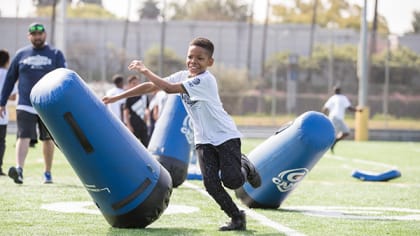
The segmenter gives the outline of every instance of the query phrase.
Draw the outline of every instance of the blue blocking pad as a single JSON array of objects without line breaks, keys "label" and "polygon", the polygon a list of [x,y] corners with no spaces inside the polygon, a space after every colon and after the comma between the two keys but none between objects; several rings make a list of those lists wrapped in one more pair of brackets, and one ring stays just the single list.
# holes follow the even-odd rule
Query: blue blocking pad
[{"label": "blue blocking pad", "polygon": [[249,153],[248,157],[255,166],[262,179],[262,185],[255,189],[247,183],[242,187],[235,191],[237,197],[247,206],[253,208],[277,208],[296,187],[314,166],[335,141],[335,134],[333,125],[325,115],[321,113],[313,111],[309,111],[299,116],[295,120],[280,128],[276,134],[270,137]]},{"label": "blue blocking pad", "polygon": [[141,228],[145,227],[157,219],[167,207],[172,190],[172,182],[169,174],[128,129],[106,107],[95,95],[75,72],[62,68],[53,71],[44,76],[33,88],[30,95],[33,106],[50,132],[60,150],[61,150],[101,212],[111,226],[126,228]]},{"label": "blue blocking pad", "polygon": [[394,170],[390,170],[380,173],[371,173],[363,171],[357,170],[356,170],[352,173],[352,177],[364,181],[388,181],[397,178],[401,176],[401,172],[397,170],[393,169]]},{"label": "blue blocking pad", "polygon": [[170,174],[173,182],[173,187],[177,187],[183,183],[187,177],[189,164],[193,149],[193,145],[194,139],[191,121],[187,113],[179,95],[169,94],[161,115],[157,122],[149,143],[148,149],[165,168]]}]

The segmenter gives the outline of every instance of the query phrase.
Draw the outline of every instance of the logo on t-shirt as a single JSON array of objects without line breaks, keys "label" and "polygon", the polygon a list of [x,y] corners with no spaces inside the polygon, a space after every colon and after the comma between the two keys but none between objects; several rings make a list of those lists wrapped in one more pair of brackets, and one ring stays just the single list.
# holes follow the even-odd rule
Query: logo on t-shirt
[{"label": "logo on t-shirt", "polygon": [[22,63],[30,66],[32,70],[33,69],[40,69],[44,66],[53,64],[52,63],[52,60],[45,56],[38,55],[34,56],[31,56],[26,58],[22,60]]},{"label": "logo on t-shirt", "polygon": [[192,87],[196,85],[200,84],[200,78],[197,77],[192,80],[188,82],[188,84],[191,88]]},{"label": "logo on t-shirt", "polygon": [[182,99],[187,105],[192,106],[198,101],[195,101],[191,100],[189,95],[185,93],[184,92],[181,96]]},{"label": "logo on t-shirt", "polygon": [[144,96],[142,96],[139,100],[132,105],[131,108],[141,119],[145,119],[144,118],[146,107],[146,99],[148,99]]}]

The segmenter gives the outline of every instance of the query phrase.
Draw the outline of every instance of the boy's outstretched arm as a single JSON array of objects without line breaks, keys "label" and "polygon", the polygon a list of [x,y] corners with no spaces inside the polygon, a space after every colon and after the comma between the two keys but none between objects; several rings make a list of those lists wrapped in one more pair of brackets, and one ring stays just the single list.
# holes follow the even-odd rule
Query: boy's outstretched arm
[{"label": "boy's outstretched arm", "polygon": [[142,74],[150,81],[155,85],[166,92],[167,93],[171,94],[172,93],[184,93],[186,92],[184,88],[181,83],[171,83],[161,78],[150,70],[144,65],[142,61],[138,60],[134,60],[129,64],[128,69],[130,70],[134,70]]},{"label": "boy's outstretched arm", "polygon": [[119,94],[112,96],[103,96],[102,101],[106,104],[115,102],[121,99],[131,97],[138,96],[149,93],[159,90],[160,89],[156,85],[151,82],[145,82],[138,85]]}]

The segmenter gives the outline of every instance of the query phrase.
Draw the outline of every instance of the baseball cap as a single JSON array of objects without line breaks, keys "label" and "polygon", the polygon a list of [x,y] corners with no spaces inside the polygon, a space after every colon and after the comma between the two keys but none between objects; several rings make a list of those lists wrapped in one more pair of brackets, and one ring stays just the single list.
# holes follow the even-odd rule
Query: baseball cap
[{"label": "baseball cap", "polygon": [[30,23],[29,30],[28,28],[29,33],[38,32],[45,32],[45,28],[42,24],[38,23],[32,23],[31,25]]}]

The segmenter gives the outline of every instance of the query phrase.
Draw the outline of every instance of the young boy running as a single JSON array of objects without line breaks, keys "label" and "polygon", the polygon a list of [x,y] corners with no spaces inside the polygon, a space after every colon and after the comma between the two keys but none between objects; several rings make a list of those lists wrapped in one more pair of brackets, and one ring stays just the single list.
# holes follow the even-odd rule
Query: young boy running
[{"label": "young boy running", "polygon": [[214,47],[210,40],[201,37],[193,40],[189,46],[186,61],[187,70],[177,72],[163,79],[152,72],[139,60],[134,60],[129,64],[128,69],[141,73],[150,81],[139,85],[118,95],[102,98],[105,104],[114,102],[120,99],[152,92],[161,89],[168,93],[179,93],[182,99],[187,112],[192,120],[194,132],[195,145],[197,152],[204,185],[207,191],[231,219],[227,224],[220,227],[220,231],[237,230],[246,230],[246,224],[245,213],[238,208],[224,188],[235,189],[240,188],[247,180],[255,189],[261,185],[261,178],[253,165],[246,156],[241,154],[241,135],[232,119],[224,109],[218,93],[217,81],[207,68],[213,65],[214,61],[213,57]]}]

